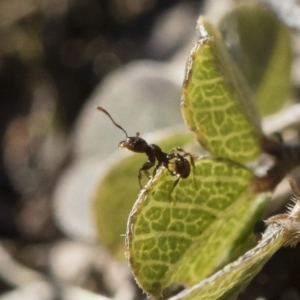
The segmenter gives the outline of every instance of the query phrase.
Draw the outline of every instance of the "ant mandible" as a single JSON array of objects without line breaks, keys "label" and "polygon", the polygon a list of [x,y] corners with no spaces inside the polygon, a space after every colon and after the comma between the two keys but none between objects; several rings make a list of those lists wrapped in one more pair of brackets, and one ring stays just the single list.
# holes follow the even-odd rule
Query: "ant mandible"
[{"label": "ant mandible", "polygon": [[[195,176],[195,167],[194,160],[191,154],[186,152],[180,147],[173,148],[170,152],[166,153],[162,151],[160,147],[154,144],[148,144],[144,139],[140,138],[139,132],[137,132],[135,137],[129,137],[127,133],[121,126],[117,124],[108,112],[102,107],[98,106],[96,109],[106,114],[110,118],[114,125],[120,129],[124,132],[126,136],[126,140],[122,141],[118,144],[119,147],[128,149],[131,151],[138,153],[144,153],[148,156],[148,161],[144,163],[138,172],[138,181],[141,188],[142,188],[141,180],[142,178],[142,170],[148,178],[150,177],[149,170],[154,166],[153,174],[152,177],[154,177],[158,168],[163,166],[169,171],[172,176],[176,176],[177,178],[174,183],[172,188],[169,193],[169,197],[171,201],[171,194],[181,178],[183,179],[187,178],[190,174],[191,166],[190,168],[190,163],[185,157],[189,156],[193,168],[194,176],[194,182],[196,187]],[[169,169],[169,164],[171,164],[174,163],[174,171]],[[177,153],[179,152],[183,154]]]}]

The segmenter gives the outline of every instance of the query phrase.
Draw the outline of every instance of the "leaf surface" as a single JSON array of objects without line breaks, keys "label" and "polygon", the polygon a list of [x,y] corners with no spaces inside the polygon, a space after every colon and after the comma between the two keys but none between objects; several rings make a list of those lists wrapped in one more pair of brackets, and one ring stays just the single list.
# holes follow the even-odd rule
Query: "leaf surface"
[{"label": "leaf surface", "polygon": [[184,118],[189,128],[196,133],[197,140],[201,143],[204,148],[215,156],[230,159],[239,162],[246,162],[256,159],[261,152],[260,145],[261,132],[260,129],[260,121],[256,111],[251,101],[250,90],[242,74],[235,65],[222,41],[219,31],[210,24],[205,19],[200,18],[198,22],[198,30],[200,33],[200,38],[198,42],[191,51],[187,65],[187,70],[182,93],[182,100],[181,107]]},{"label": "leaf surface", "polygon": [[283,227],[278,224],[270,226],[262,239],[255,248],[251,249],[238,259],[210,277],[197,284],[192,287],[169,299],[170,300],[232,300],[236,299],[241,290],[247,285],[248,285],[252,278],[260,271],[263,266],[278,249],[285,244],[285,239]]},{"label": "leaf surface", "polygon": [[251,171],[240,165],[223,159],[202,158],[195,161],[195,175],[196,189],[192,172],[187,179],[181,179],[172,193],[171,204],[169,200],[169,194],[175,179],[165,169],[161,170],[142,192],[134,206],[129,219],[127,229],[127,253],[129,262],[138,283],[146,292],[155,296],[159,296],[165,288],[173,283],[179,283],[189,287],[211,274],[249,249],[252,244],[254,237],[251,233],[255,221],[260,218],[260,214],[269,199],[268,194],[256,195],[250,187],[254,177]]}]

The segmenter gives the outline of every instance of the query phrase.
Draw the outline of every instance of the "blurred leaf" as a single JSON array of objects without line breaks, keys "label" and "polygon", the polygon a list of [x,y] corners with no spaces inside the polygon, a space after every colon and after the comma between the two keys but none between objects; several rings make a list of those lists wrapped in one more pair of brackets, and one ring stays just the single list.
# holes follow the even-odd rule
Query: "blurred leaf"
[{"label": "blurred leaf", "polygon": [[290,95],[292,86],[291,77],[292,51],[290,33],[287,27],[281,23],[268,11],[257,6],[242,6],[226,15],[220,22],[220,29],[231,54],[234,59],[247,79],[249,84],[253,91],[255,100],[259,113],[263,116],[277,112],[286,102]]},{"label": "blurred leaf", "polygon": [[[117,160],[115,164],[111,165],[106,174],[100,180],[95,195],[95,215],[96,225],[100,240],[105,245],[114,253],[121,258],[125,258],[124,256],[125,248],[124,239],[121,235],[125,233],[128,216],[140,189],[137,177],[138,171],[142,165],[147,159],[146,155],[143,155],[131,153],[125,157],[121,153],[124,149],[119,149],[121,158]],[[168,138],[158,141],[159,146],[167,152],[176,146],[180,146],[184,148],[185,145],[193,140],[193,136],[188,133],[176,133],[170,134],[168,129]],[[161,134],[165,133],[162,130]],[[147,180],[144,177],[144,182]]]},{"label": "blurred leaf", "polygon": [[292,90],[291,71],[292,56],[290,39],[288,30],[283,25],[279,28],[278,33],[277,42],[273,53],[269,61],[268,68],[267,68],[258,91],[255,97],[256,105],[262,117],[274,113],[281,109],[287,101],[291,95]]},{"label": "blurred leaf", "polygon": [[195,132],[198,140],[207,151],[211,152],[214,156],[231,159],[240,162],[245,162],[256,159],[261,152],[260,145],[260,122],[254,107],[252,106],[249,89],[242,75],[231,58],[221,39],[220,34],[215,28],[204,19],[200,18],[198,22],[198,30],[200,34],[200,38],[198,42],[191,51],[187,66],[186,78],[183,86],[182,105],[182,112],[187,124],[191,130]]},{"label": "blurred leaf", "polygon": [[169,193],[175,180],[165,169],[156,175],[154,179],[141,193],[132,210],[127,229],[128,258],[133,272],[139,285],[148,293],[157,296],[167,287],[173,283],[180,283],[190,287],[245,252],[253,245],[254,237],[251,233],[255,221],[260,218],[261,211],[269,199],[268,194],[256,195],[250,186],[254,178],[253,173],[241,165],[220,159],[203,158],[196,161],[196,170],[195,180],[198,188],[195,189],[193,175],[181,180],[172,193],[173,204],[169,202]]}]

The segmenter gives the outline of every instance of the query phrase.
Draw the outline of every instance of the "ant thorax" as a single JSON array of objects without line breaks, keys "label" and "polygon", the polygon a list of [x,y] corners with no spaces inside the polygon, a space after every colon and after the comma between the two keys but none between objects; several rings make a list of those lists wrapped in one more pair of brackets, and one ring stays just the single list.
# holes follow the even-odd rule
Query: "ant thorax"
[{"label": "ant thorax", "polygon": [[163,152],[160,147],[155,144],[150,144],[149,147],[148,152],[145,152],[148,157],[149,157],[153,156],[158,162],[159,163],[165,166],[168,165],[169,160],[167,156],[167,153]]}]

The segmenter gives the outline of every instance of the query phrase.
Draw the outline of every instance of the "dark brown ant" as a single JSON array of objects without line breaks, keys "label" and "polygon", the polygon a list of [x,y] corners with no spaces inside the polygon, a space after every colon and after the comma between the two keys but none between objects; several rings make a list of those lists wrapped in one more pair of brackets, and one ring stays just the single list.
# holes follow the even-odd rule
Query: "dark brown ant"
[{"label": "dark brown ant", "polygon": [[[152,177],[154,177],[158,168],[163,166],[169,171],[172,176],[176,176],[177,178],[174,183],[172,188],[169,193],[169,197],[171,200],[171,194],[181,178],[183,179],[187,178],[190,174],[191,166],[190,168],[190,163],[185,157],[189,156],[193,168],[194,176],[194,182],[196,187],[195,176],[195,167],[194,160],[191,154],[186,152],[182,148],[178,147],[173,149],[167,153],[163,152],[160,147],[154,144],[148,144],[144,139],[140,138],[139,132],[137,132],[135,137],[129,137],[127,133],[121,126],[116,123],[108,112],[102,107],[98,106],[97,109],[106,114],[110,118],[114,125],[120,129],[124,132],[126,136],[126,140],[120,142],[118,146],[122,148],[126,148],[133,152],[140,153],[144,153],[148,156],[148,161],[144,163],[138,172],[138,181],[141,188],[142,188],[141,180],[142,178],[142,172],[143,170],[147,177],[150,178],[149,169],[154,167],[153,173]],[[169,168],[169,164],[174,164],[174,171]],[[177,153],[179,152],[183,154]]]}]

